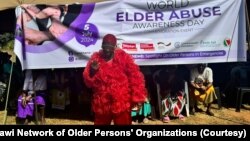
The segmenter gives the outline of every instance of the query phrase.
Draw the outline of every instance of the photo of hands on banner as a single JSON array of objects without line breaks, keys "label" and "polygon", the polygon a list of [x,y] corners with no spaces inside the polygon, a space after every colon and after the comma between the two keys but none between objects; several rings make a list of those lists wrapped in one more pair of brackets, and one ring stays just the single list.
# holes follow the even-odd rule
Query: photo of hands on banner
[{"label": "photo of hands on banner", "polygon": [[[106,1],[98,3],[73,4],[65,5],[41,5],[23,4],[16,8],[16,17],[17,19],[14,51],[21,63],[23,69],[85,67],[90,57],[94,52],[99,50],[104,36],[108,33],[114,34],[117,38],[117,46],[132,56],[136,63],[141,66],[148,65],[171,65],[182,64],[205,63],[225,62],[246,61],[246,37],[246,29],[244,17],[244,1],[240,0],[216,0],[212,2],[204,2],[204,0],[188,1],[189,0],[175,1],[171,4],[161,0],[149,1],[143,0],[138,3],[130,0],[121,1]],[[57,56],[56,60],[54,56]]]}]

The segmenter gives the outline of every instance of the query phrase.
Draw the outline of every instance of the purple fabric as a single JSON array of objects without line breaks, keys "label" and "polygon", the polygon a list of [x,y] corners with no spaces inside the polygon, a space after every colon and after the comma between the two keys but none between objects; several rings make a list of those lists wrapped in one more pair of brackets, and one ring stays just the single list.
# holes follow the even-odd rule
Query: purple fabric
[{"label": "purple fabric", "polygon": [[[26,118],[28,116],[33,116],[34,110],[34,102],[33,98],[30,102],[29,101],[25,107],[22,104],[22,96],[19,96],[18,101],[17,117],[22,118]],[[36,97],[36,101],[37,105],[41,105],[45,106],[45,93],[37,93]]]},{"label": "purple fabric", "polygon": [[33,116],[34,106],[34,104],[32,100],[29,102],[28,103],[25,107],[23,106],[22,105],[22,96],[19,96],[18,101],[18,102],[17,117],[22,118],[26,118],[28,116]]},{"label": "purple fabric", "polygon": [[43,97],[41,96],[36,96],[36,101],[37,105],[41,105],[45,106],[45,101]]},{"label": "purple fabric", "polygon": [[37,93],[36,96],[36,101],[37,105],[41,105],[45,106],[45,93]]}]

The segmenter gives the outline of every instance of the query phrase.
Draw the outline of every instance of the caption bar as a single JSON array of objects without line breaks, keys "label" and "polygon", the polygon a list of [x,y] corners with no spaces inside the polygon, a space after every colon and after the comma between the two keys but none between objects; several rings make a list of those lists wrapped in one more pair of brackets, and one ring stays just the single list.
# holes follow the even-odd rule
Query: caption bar
[{"label": "caption bar", "polygon": [[83,136],[87,137],[96,136],[104,136],[108,137],[117,136],[123,136],[127,137],[132,136],[139,136],[148,138],[164,136],[177,137],[198,137],[202,138],[211,137],[228,137],[245,138],[247,137],[247,133],[246,129],[234,130],[235,131],[226,129],[222,130],[214,130],[205,128],[197,131],[189,131],[180,129],[172,130],[168,130],[164,129],[155,131],[143,130],[144,129],[139,129],[119,130],[121,131],[113,130],[109,130],[95,129],[91,130],[77,129],[62,129],[58,130],[48,129],[41,131],[30,129],[13,129],[4,131],[0,131],[0,136]]}]

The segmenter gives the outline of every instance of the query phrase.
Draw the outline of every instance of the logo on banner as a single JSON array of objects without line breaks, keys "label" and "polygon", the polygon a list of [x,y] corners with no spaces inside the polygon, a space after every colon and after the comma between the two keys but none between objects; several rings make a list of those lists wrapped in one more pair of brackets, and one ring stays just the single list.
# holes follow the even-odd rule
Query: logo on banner
[{"label": "logo on banner", "polygon": [[81,28],[77,28],[76,31],[75,36],[77,41],[81,44],[87,47],[91,45],[94,45],[96,42],[99,36],[99,33],[97,27],[93,24],[89,23],[85,23],[82,27],[82,25],[78,26]]},{"label": "logo on banner", "polygon": [[68,56],[69,54],[68,61],[70,62],[74,62],[74,55],[73,51],[68,51]]},{"label": "logo on banner", "polygon": [[136,44],[137,43],[122,43],[122,49],[124,49],[130,51],[137,51]]},{"label": "logo on banner", "polygon": [[140,43],[140,49],[147,51],[150,51],[155,50],[153,43]]},{"label": "logo on banner", "polygon": [[232,41],[231,40],[230,38],[226,38],[224,41],[224,46],[227,47],[231,46]]},{"label": "logo on banner", "polygon": [[220,47],[221,46],[221,42],[217,42],[216,40],[201,40],[200,43],[200,47]]},{"label": "logo on banner", "polygon": [[165,47],[170,47],[171,46],[171,42],[165,42],[167,43],[162,42],[158,42],[157,45],[158,45],[158,49],[165,49]]},{"label": "logo on banner", "polygon": [[186,47],[195,47],[199,45],[199,42],[197,41],[193,42],[175,42],[174,46],[175,48]]}]

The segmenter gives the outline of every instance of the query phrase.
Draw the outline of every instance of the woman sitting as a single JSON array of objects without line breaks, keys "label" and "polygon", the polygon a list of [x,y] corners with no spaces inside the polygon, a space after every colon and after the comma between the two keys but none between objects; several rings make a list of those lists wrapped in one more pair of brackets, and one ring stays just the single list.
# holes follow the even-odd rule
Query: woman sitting
[{"label": "woman sitting", "polygon": [[207,108],[206,113],[211,116],[214,116],[214,114],[211,110],[211,105],[213,101],[217,99],[213,85],[213,73],[212,69],[206,66],[206,64],[199,64],[191,70],[190,90],[191,100],[192,101],[191,104],[191,112],[194,113],[194,108],[195,110],[196,111],[201,112],[203,111],[201,107],[204,105],[208,107]]},{"label": "woman sitting", "polygon": [[170,121],[170,117],[177,117],[182,120],[184,119],[184,117],[181,113],[186,102],[184,96],[184,91],[183,93],[184,87],[184,80],[178,76],[181,76],[177,74],[177,66],[167,66],[166,70],[165,71],[161,71],[159,75],[158,82],[160,85],[160,92],[162,99],[162,108],[163,122],[168,122]]},{"label": "woman sitting", "polygon": [[131,117],[132,115],[132,120],[133,122],[139,120],[140,122],[140,118],[142,118],[142,122],[144,123],[148,123],[149,119],[152,120],[151,113],[151,105],[148,99],[148,97],[142,105],[137,105],[132,108]]}]

